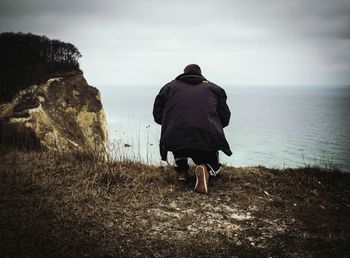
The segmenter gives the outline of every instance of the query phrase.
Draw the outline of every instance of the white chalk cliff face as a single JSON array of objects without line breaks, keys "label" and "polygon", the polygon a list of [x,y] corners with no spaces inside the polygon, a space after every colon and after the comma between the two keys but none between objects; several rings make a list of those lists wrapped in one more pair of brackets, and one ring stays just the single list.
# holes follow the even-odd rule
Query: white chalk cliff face
[{"label": "white chalk cliff face", "polygon": [[38,85],[33,85],[17,93],[14,97],[11,102],[0,105],[0,142],[4,146],[10,146],[30,148],[45,148],[63,151],[68,150],[84,150],[93,151],[101,153],[107,153],[108,145],[107,123],[104,111],[101,102],[100,92],[95,88],[87,84],[82,72],[77,71],[51,78],[46,83]]}]

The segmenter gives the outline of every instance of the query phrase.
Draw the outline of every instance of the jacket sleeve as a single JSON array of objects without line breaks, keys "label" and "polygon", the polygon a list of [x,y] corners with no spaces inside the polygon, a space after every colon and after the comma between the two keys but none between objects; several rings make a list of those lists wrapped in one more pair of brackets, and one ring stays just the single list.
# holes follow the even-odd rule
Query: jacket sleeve
[{"label": "jacket sleeve", "polygon": [[161,125],[162,124],[162,120],[163,112],[165,104],[166,99],[165,98],[165,88],[163,87],[160,91],[158,95],[156,97],[154,103],[153,109],[153,113],[154,121],[159,124]]},{"label": "jacket sleeve", "polygon": [[221,93],[220,93],[218,101],[217,112],[224,128],[225,127],[229,124],[231,114],[230,110],[226,102],[227,100],[227,96],[224,90],[222,89]]}]

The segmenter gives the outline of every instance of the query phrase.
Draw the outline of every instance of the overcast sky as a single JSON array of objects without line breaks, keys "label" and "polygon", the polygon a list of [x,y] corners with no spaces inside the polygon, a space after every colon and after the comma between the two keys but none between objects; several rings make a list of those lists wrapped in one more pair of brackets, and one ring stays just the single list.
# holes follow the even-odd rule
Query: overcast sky
[{"label": "overcast sky", "polygon": [[0,31],[29,32],[72,43],[77,46],[83,56],[80,62],[88,82],[97,87],[108,85],[148,85],[161,86],[181,72],[187,63],[198,63],[202,68],[203,74],[208,79],[220,85],[350,85],[350,0],[246,0],[242,1],[226,0],[179,1],[155,0],[144,1],[128,0],[123,1],[113,0],[0,0]]}]

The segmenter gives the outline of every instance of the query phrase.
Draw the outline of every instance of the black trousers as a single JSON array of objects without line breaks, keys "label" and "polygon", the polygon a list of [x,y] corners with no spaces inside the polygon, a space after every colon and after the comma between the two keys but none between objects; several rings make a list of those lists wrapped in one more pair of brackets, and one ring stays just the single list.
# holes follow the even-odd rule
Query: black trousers
[{"label": "black trousers", "polygon": [[174,167],[175,171],[181,171],[188,170],[189,168],[188,162],[188,158],[191,158],[196,165],[198,165],[205,164],[207,168],[209,173],[211,176],[215,176],[219,173],[222,166],[223,165],[219,163],[218,156],[218,151],[205,151],[193,149],[184,149],[177,151],[173,151],[173,153],[175,161],[175,165]]}]

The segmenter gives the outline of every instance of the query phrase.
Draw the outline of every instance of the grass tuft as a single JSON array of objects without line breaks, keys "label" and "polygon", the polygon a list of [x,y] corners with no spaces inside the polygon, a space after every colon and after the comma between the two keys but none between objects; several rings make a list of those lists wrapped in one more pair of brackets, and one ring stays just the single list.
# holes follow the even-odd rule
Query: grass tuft
[{"label": "grass tuft", "polygon": [[90,152],[84,153],[62,153],[45,151],[39,152],[14,150],[0,153],[0,244],[1,257],[37,257],[43,256],[66,257],[98,256],[111,257],[162,257],[166,256],[181,257],[215,256],[220,257],[236,256],[241,257],[283,257],[287,256],[310,257],[345,257],[350,255],[350,249],[347,241],[350,237],[350,224],[348,219],[350,214],[350,175],[335,170],[331,173],[316,167],[306,167],[298,169],[269,169],[261,166],[241,168],[225,167],[220,176],[210,181],[209,195],[202,195],[193,192],[194,179],[181,185],[175,181],[175,175],[170,167],[148,165],[130,160],[112,161]]}]

